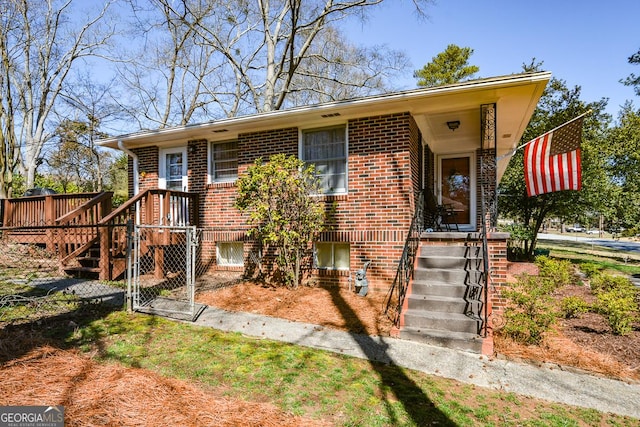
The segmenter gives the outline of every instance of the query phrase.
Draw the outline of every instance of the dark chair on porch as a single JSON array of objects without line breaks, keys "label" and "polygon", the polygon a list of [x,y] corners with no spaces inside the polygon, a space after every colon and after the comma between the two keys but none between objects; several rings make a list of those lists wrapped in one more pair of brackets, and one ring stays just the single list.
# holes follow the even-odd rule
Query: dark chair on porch
[{"label": "dark chair on porch", "polygon": [[459,231],[458,225],[457,225],[455,212],[451,205],[445,204],[438,204],[437,200],[434,194],[429,191],[425,191],[425,227],[430,228],[435,231]]}]

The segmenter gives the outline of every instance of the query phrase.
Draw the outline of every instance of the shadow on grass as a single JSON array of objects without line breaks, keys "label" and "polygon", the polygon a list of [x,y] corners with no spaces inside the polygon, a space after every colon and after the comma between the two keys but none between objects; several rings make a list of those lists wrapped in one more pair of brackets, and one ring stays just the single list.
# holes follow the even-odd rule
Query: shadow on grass
[{"label": "shadow on grass", "polygon": [[[378,375],[382,383],[381,395],[386,407],[391,408],[391,401],[387,398],[388,392],[392,393],[396,400],[402,404],[405,410],[415,425],[433,425],[456,426],[445,414],[439,410],[418,384],[413,381],[405,372],[403,368],[393,365],[393,360],[388,354],[388,345],[377,341],[368,335],[354,335],[355,340],[370,362],[371,367]],[[340,312],[344,319],[360,319],[340,293],[338,287],[328,289],[334,304]],[[396,424],[401,423],[390,409],[388,413],[389,418]],[[385,364],[378,361],[389,361],[391,364]],[[359,329],[365,330],[363,323]]]},{"label": "shadow on grass", "polygon": [[124,306],[118,298],[112,298],[116,294],[122,294],[121,290],[102,292],[101,298],[96,297],[82,298],[70,293],[63,294],[63,290],[69,289],[69,279],[60,279],[58,284],[55,279],[48,281],[47,286],[41,287],[33,286],[14,293],[6,293],[0,298],[3,302],[0,306],[0,364],[19,358],[39,347],[48,345],[57,348],[67,348],[69,341],[77,330],[96,320],[106,317],[109,313],[122,310]]}]

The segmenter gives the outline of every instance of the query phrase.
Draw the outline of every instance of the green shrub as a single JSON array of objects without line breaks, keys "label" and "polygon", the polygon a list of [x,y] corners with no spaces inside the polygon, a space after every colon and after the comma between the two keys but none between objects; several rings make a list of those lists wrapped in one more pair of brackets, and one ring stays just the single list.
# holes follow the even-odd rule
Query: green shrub
[{"label": "green shrub", "polygon": [[539,269],[539,276],[550,279],[556,288],[572,284],[574,278],[573,271],[573,267],[570,261],[566,260],[557,260],[544,256],[536,257],[535,262]]},{"label": "green shrub", "polygon": [[559,314],[555,310],[551,293],[555,288],[555,283],[547,278],[538,276],[522,275],[512,284],[512,288],[505,291],[504,295],[507,299],[508,303],[505,309],[505,325],[502,332],[518,342],[526,344],[538,344],[542,341],[544,333],[548,331],[555,322]]},{"label": "green shrub", "polygon": [[596,311],[606,317],[609,325],[612,329],[613,333],[617,335],[625,335],[631,332],[633,328],[633,324],[638,318],[639,309],[637,300],[638,296],[638,291],[634,285],[626,277],[601,273],[593,277],[591,281],[591,287],[597,298],[597,302],[595,306]]},{"label": "green shrub", "polygon": [[602,268],[598,265],[593,263],[582,263],[584,264],[580,264],[580,269],[587,277],[591,278],[600,273],[601,269]]},{"label": "green shrub", "polygon": [[591,290],[596,294],[609,291],[616,289],[633,288],[633,286],[627,277],[619,275],[614,275],[606,273],[600,273],[593,276],[590,282]]},{"label": "green shrub", "polygon": [[579,297],[575,296],[569,296],[562,299],[561,304],[561,313],[566,319],[575,318],[579,317],[579,315],[590,311],[591,307],[585,300]]},{"label": "green shrub", "polygon": [[597,310],[606,317],[609,325],[612,329],[612,332],[617,335],[628,335],[633,329],[633,324],[638,315],[638,308],[635,299],[635,294],[618,290],[609,290],[611,291],[602,292],[597,295]]}]

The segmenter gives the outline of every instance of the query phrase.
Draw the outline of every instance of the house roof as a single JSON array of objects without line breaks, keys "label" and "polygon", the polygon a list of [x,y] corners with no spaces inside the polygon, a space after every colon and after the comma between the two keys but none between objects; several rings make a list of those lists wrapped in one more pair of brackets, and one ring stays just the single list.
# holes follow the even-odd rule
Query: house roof
[{"label": "house roof", "polygon": [[[383,94],[347,100],[224,119],[198,124],[166,128],[123,135],[98,141],[100,145],[117,149],[119,140],[128,148],[151,146],[167,147],[185,144],[187,140],[202,139],[223,141],[237,138],[239,134],[288,127],[312,128],[338,124],[354,118],[404,112],[410,112],[417,122],[425,141],[436,155],[476,150],[480,142],[480,105],[496,103],[497,117],[497,144],[498,158],[508,153],[516,147],[551,76],[548,72],[517,74],[473,80],[450,85]],[[498,163],[498,173],[500,178],[509,160],[509,155]],[[460,127],[452,132],[447,126],[447,121],[460,121]]]}]

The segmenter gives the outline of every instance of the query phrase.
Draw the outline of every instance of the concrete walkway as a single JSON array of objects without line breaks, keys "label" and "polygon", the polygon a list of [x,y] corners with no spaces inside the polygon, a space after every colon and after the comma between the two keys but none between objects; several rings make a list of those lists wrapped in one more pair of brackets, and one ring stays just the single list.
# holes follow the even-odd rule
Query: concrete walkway
[{"label": "concrete walkway", "polygon": [[237,332],[250,336],[280,341],[323,350],[383,363],[389,363],[430,374],[484,387],[565,404],[595,409],[599,411],[640,418],[640,382],[628,383],[561,368],[557,365],[536,366],[528,364],[488,358],[477,354],[454,350],[387,337],[373,337],[348,333],[315,325],[248,313],[238,313],[207,307],[195,322],[196,325],[211,327],[222,331]]}]

